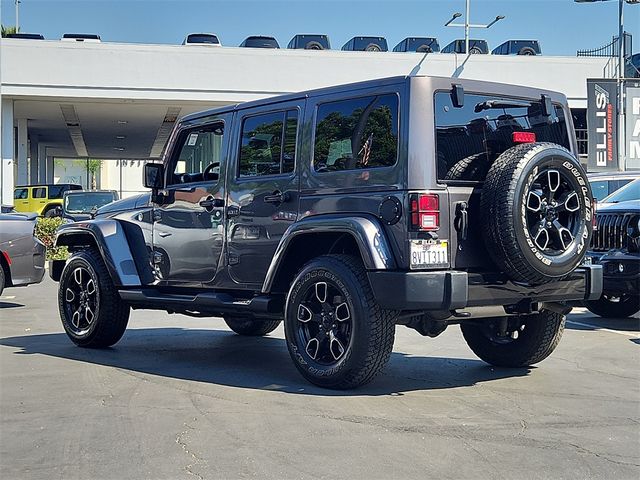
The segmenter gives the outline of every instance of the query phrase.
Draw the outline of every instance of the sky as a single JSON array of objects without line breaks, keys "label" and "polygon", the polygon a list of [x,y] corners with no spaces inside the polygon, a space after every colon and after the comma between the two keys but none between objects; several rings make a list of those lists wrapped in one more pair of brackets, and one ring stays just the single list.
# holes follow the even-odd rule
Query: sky
[{"label": "sky", "polygon": [[[463,38],[465,29],[443,27],[455,11],[464,13],[465,0],[155,0],[21,0],[19,18],[22,32],[43,34],[47,39],[58,39],[65,33],[98,33],[103,41],[118,42],[180,44],[187,33],[204,32],[217,33],[223,45],[236,46],[248,35],[262,34],[276,37],[283,48],[296,33],[321,33],[328,34],[333,48],[338,49],[350,38],[357,35],[386,36],[390,49],[407,36],[436,36],[442,48],[454,38]],[[575,56],[577,49],[597,48],[609,43],[618,30],[618,2],[576,3],[572,0],[471,0],[471,23],[486,24],[499,15],[507,17],[489,29],[473,30],[470,37],[487,39],[491,49],[508,39],[539,39],[544,54]],[[625,29],[635,36],[634,52],[640,51],[640,5],[625,5]],[[15,0],[0,0],[0,19],[3,25],[15,25]]]}]

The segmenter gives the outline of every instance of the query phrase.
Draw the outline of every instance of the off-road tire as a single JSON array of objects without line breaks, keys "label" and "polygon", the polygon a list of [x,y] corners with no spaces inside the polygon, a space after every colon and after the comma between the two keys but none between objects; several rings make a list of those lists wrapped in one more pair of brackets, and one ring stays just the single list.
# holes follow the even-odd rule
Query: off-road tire
[{"label": "off-road tire", "polygon": [[[512,147],[499,156],[489,169],[481,193],[481,210],[484,240],[488,253],[495,264],[513,280],[532,285],[539,285],[563,279],[580,265],[589,246],[592,233],[593,197],[586,175],[578,160],[565,148],[553,143],[528,143]],[[534,243],[526,222],[528,195],[536,179],[543,173],[551,170],[556,171],[561,181],[576,192],[578,209],[576,214],[575,233],[563,253],[556,255],[547,254]]]},{"label": "off-road tire", "polygon": [[444,179],[446,180],[459,181],[463,180],[476,181],[479,179],[485,178],[489,168],[489,164],[486,152],[481,152],[462,159],[455,163],[447,172]]},{"label": "off-road tire", "polygon": [[628,318],[640,311],[640,298],[636,295],[625,294],[618,297],[620,301],[613,301],[609,296],[603,295],[599,300],[585,301],[585,305],[588,310],[597,315],[604,318]]},{"label": "off-road tire", "polygon": [[[310,382],[322,387],[334,389],[350,389],[368,383],[383,370],[389,359],[393,346],[395,331],[395,318],[397,312],[384,309],[377,304],[367,278],[365,270],[360,259],[350,255],[324,255],[309,261],[295,277],[288,294],[285,311],[285,333],[289,352],[297,369]],[[343,355],[332,365],[321,364],[312,358],[301,343],[296,324],[298,321],[297,312],[305,294],[317,280],[330,283],[338,287],[351,312],[350,317],[352,324],[351,336]]]},{"label": "off-road tire", "polygon": [[[74,253],[67,262],[60,278],[58,294],[58,305],[63,326],[70,339],[78,346],[92,348],[103,348],[111,346],[118,342],[125,332],[128,323],[130,311],[129,305],[122,301],[115,287],[103,260],[98,251],[94,249],[85,249]],[[79,267],[89,273],[97,291],[96,310],[93,321],[82,333],[77,331],[65,306],[68,302],[65,297],[67,288],[73,280],[74,271]]]},{"label": "off-road tire", "polygon": [[558,344],[563,334],[565,322],[565,315],[544,310],[539,313],[530,315],[523,318],[525,323],[524,329],[518,332],[518,337],[506,343],[497,342],[490,337],[487,332],[491,322],[497,322],[499,318],[485,320],[481,322],[461,322],[461,330],[465,340],[473,352],[484,361],[494,366],[515,368],[524,367],[538,363],[550,355]]},{"label": "off-road tire", "polygon": [[279,320],[265,320],[265,321],[247,318],[237,317],[225,316],[224,321],[230,329],[239,335],[246,336],[263,336],[268,334],[275,330],[279,325],[281,321]]},{"label": "off-road tire", "polygon": [[517,55],[521,55],[530,56],[536,55],[536,52],[530,47],[523,47],[518,51]]}]

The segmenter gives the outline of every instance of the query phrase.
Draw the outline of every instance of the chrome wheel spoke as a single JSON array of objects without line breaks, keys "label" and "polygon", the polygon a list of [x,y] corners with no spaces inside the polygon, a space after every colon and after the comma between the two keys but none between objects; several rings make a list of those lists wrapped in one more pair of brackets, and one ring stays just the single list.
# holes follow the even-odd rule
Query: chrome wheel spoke
[{"label": "chrome wheel spoke", "polygon": [[308,341],[305,349],[307,353],[312,359],[316,360],[321,352],[321,345],[325,342],[325,338],[324,334],[319,333],[317,336],[312,338]]},{"label": "chrome wheel spoke", "polygon": [[555,193],[560,186],[561,182],[561,176],[559,171],[555,170],[549,170],[547,173],[547,179],[549,191]]},{"label": "chrome wheel spoke", "polygon": [[89,295],[93,295],[96,291],[96,287],[94,282],[93,279],[90,279],[87,283],[86,287],[86,291]]},{"label": "chrome wheel spoke", "polygon": [[533,190],[528,193],[526,208],[533,212],[537,212],[541,210],[542,204],[542,192]]},{"label": "chrome wheel spoke", "polygon": [[567,249],[574,240],[573,236],[569,230],[560,224],[557,220],[553,222],[553,228],[563,251]]},{"label": "chrome wheel spoke", "polygon": [[326,303],[328,294],[328,287],[326,282],[319,282],[315,284],[315,295],[317,300],[322,304],[322,303]]},{"label": "chrome wheel spoke", "polygon": [[65,301],[68,302],[72,302],[75,300],[76,296],[74,292],[71,288],[67,288],[65,292]]},{"label": "chrome wheel spoke", "polygon": [[94,318],[94,314],[92,309],[88,306],[86,306],[85,309],[85,319],[88,325],[89,325],[93,322]]},{"label": "chrome wheel spoke", "polygon": [[346,302],[341,302],[335,309],[335,319],[339,322],[344,322],[350,319],[351,318],[349,308]]},{"label": "chrome wheel spoke", "polygon": [[534,238],[534,242],[539,249],[544,251],[547,247],[549,243],[550,239],[548,231],[544,227],[540,227]]},{"label": "chrome wheel spoke", "polygon": [[73,275],[74,280],[81,288],[82,286],[82,269],[80,268],[76,268],[78,269],[74,270]]},{"label": "chrome wheel spoke", "polygon": [[329,334],[329,349],[332,356],[335,361],[339,360],[343,356],[345,352],[345,348],[339,339],[335,335],[333,331]]},{"label": "chrome wheel spoke", "polygon": [[306,323],[312,320],[314,316],[313,312],[309,309],[306,305],[300,304],[298,308],[297,319],[301,322]]},{"label": "chrome wheel spoke", "polygon": [[75,328],[79,328],[81,319],[80,310],[76,310],[73,314],[71,320],[72,324]]}]

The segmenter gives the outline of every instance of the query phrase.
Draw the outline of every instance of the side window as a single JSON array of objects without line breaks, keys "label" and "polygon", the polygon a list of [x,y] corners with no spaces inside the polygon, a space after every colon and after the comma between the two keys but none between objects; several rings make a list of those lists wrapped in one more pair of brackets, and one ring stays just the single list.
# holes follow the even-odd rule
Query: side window
[{"label": "side window", "polygon": [[38,187],[33,189],[33,198],[46,198],[47,196],[47,191],[46,187]]},{"label": "side window", "polygon": [[14,189],[14,199],[27,199],[28,197],[28,189],[24,188]]},{"label": "side window", "polygon": [[314,169],[318,172],[324,172],[393,166],[396,162],[398,142],[398,97],[394,94],[382,95],[349,99],[319,105],[317,109],[314,150]]},{"label": "side window", "polygon": [[515,145],[513,138],[513,132],[522,132],[533,133],[537,142],[551,142],[570,148],[568,133],[563,110],[559,105],[555,105],[554,112],[548,117],[543,115],[540,101],[475,94],[465,94],[464,104],[463,108],[454,108],[449,90],[435,93],[436,146],[437,160],[437,176],[439,180],[450,181],[483,181],[492,163],[504,152]]},{"label": "side window", "polygon": [[49,198],[52,199],[61,199],[65,190],[67,190],[66,186],[62,185],[63,186],[56,185],[54,186],[50,186],[49,189]]},{"label": "side window", "polygon": [[204,127],[188,130],[182,134],[179,141],[181,145],[178,156],[174,160],[174,169],[171,183],[185,183],[211,180],[218,181],[220,163],[222,158],[222,150],[224,127],[222,122]]},{"label": "side window", "polygon": [[258,115],[245,118],[242,125],[240,154],[238,174],[239,178],[289,173],[294,170],[296,149],[296,139],[298,120],[296,110],[289,110]]},{"label": "side window", "polygon": [[591,182],[591,186],[594,198],[598,201],[600,201],[604,198],[609,194],[608,181],[604,180],[598,181]]}]

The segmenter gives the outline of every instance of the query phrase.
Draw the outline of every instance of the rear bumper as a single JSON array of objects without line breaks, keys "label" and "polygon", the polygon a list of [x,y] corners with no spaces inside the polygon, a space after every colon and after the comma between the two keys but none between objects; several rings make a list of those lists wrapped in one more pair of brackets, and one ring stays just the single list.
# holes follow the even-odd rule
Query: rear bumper
[{"label": "rear bumper", "polygon": [[469,307],[518,305],[524,302],[564,302],[596,299],[601,296],[603,283],[602,268],[598,265],[579,267],[566,279],[548,284],[534,287],[512,282],[501,274],[482,274],[452,271],[418,272],[374,271],[367,272],[377,302],[385,308],[400,310],[451,310]]}]

